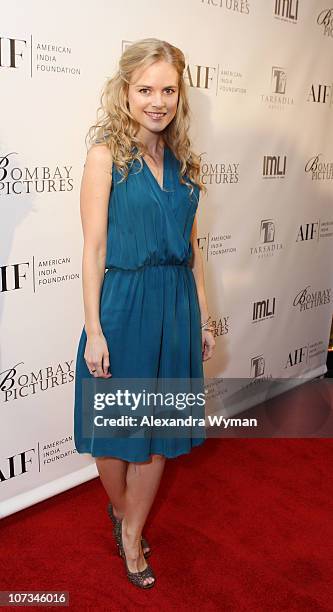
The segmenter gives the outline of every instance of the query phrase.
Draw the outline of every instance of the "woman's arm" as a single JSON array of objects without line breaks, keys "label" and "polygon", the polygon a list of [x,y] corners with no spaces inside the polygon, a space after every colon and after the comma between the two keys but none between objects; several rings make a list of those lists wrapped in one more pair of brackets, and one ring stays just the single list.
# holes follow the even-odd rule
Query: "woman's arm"
[{"label": "woman's arm", "polygon": [[193,254],[192,259],[192,268],[196,283],[197,290],[202,322],[203,323],[207,320],[209,315],[207,301],[205,291],[204,277],[203,264],[201,254],[198,244],[197,239],[197,215],[196,213],[194,220],[191,233],[192,251]]},{"label": "woman's arm", "polygon": [[[194,220],[191,233],[192,253],[192,269],[196,284],[202,324],[208,320],[209,315],[206,295],[205,291],[204,272],[201,252],[198,245],[197,238],[197,215],[196,213]],[[215,341],[212,332],[207,330],[202,330],[202,345],[203,359],[204,361],[211,358],[215,345]]]},{"label": "woman's arm", "polygon": [[92,146],[88,152],[82,178],[80,196],[80,209],[84,240],[82,267],[83,294],[85,317],[85,329],[87,336],[87,346],[85,356],[89,370],[96,370],[94,375],[101,376],[109,357],[105,349],[106,345],[101,326],[99,313],[100,309],[100,294],[105,272],[105,266],[107,239],[108,206],[112,180],[112,161],[110,151],[106,144]]}]

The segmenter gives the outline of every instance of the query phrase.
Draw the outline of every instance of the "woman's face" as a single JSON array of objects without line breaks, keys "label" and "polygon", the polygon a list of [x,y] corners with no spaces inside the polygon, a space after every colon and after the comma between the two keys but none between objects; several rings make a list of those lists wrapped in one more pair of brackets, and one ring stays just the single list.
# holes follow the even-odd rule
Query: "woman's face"
[{"label": "woman's face", "polygon": [[156,133],[163,131],[172,120],[176,113],[179,93],[178,86],[178,75],[176,69],[170,64],[163,60],[156,62],[143,71],[135,71],[132,77],[128,92],[128,99],[130,111],[137,122],[141,125],[141,129]]}]

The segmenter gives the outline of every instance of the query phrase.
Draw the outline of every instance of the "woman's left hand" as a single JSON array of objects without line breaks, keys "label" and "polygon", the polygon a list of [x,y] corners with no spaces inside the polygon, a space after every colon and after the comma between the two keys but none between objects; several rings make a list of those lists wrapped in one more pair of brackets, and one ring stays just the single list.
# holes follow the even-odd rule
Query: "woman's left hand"
[{"label": "woman's left hand", "polygon": [[213,354],[213,350],[215,347],[215,343],[216,345],[212,332],[211,332],[207,330],[202,330],[202,360],[205,361],[211,358]]}]

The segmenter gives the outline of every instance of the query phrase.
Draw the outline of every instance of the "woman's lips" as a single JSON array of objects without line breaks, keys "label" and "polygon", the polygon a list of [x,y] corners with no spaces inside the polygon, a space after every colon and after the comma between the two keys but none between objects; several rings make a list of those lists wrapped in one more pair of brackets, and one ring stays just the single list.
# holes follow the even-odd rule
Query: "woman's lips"
[{"label": "woman's lips", "polygon": [[154,120],[158,120],[162,119],[165,115],[167,113],[156,113],[144,111],[148,116]]}]

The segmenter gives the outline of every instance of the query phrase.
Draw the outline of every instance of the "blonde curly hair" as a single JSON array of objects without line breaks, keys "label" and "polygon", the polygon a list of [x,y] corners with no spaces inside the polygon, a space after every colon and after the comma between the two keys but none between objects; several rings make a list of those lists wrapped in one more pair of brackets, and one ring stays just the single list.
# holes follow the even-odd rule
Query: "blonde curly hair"
[{"label": "blonde curly hair", "polygon": [[[178,73],[179,98],[176,114],[163,133],[163,137],[166,144],[173,152],[176,158],[181,162],[179,178],[180,182],[187,185],[193,194],[193,184],[183,179],[185,175],[205,193],[207,189],[200,179],[200,157],[193,152],[188,134],[190,115],[189,101],[183,74],[185,67],[185,58],[183,52],[178,48],[165,41],[154,38],[146,38],[135,42],[127,47],[122,54],[119,61],[119,67],[114,76],[108,79],[102,91],[96,122],[89,130],[86,139],[91,145],[103,142],[110,148],[113,162],[125,180],[129,173],[128,163],[137,158],[142,167],[142,157],[146,152],[146,146],[136,137],[140,124],[133,118],[128,106],[128,87],[135,70],[139,68],[144,69],[158,61],[163,60],[173,65]],[[133,152],[133,146],[138,150]]]}]

